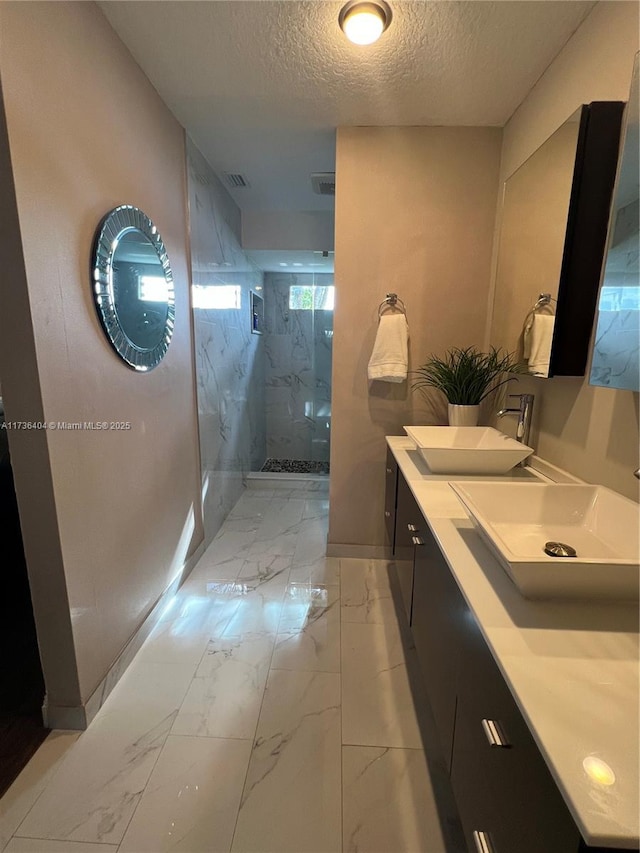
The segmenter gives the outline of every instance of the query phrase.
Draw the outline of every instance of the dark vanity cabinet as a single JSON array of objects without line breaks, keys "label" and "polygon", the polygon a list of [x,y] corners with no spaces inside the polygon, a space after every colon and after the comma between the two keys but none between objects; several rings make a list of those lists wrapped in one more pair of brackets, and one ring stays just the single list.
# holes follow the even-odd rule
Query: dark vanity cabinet
[{"label": "dark vanity cabinet", "polygon": [[398,473],[399,471],[397,463],[392,453],[390,448],[387,448],[385,484],[385,506],[384,511],[386,538],[387,544],[390,548],[392,553],[395,553],[395,533],[396,511],[396,504]]},{"label": "dark vanity cabinet", "polygon": [[409,622],[411,621],[414,577],[415,546],[421,541],[421,534],[426,525],[411,491],[402,473],[398,473],[396,521],[395,561],[399,583],[406,612]]},{"label": "dark vanity cabinet", "polygon": [[586,846],[473,615],[392,454],[387,461],[387,517],[393,539],[404,607],[408,613],[425,689],[430,704],[470,853],[601,853],[601,849]]},{"label": "dark vanity cabinet", "polygon": [[408,622],[411,620],[414,569],[414,551],[422,530],[427,526],[406,480],[399,470],[392,453],[388,449],[386,469],[385,522],[388,540],[391,545],[404,607]]},{"label": "dark vanity cabinet", "polygon": [[462,624],[467,609],[461,593],[429,529],[421,533],[422,544],[415,549],[412,632],[420,665],[428,690],[428,697],[436,724],[447,768],[451,766],[457,691],[457,682]]},{"label": "dark vanity cabinet", "polygon": [[428,529],[421,531],[422,545],[416,547],[411,628],[429,701],[447,766],[469,850],[480,853],[579,853],[581,837],[538,748],[434,538]]},{"label": "dark vanity cabinet", "polygon": [[486,849],[494,853],[576,853],[580,848],[581,838],[530,732],[482,636],[475,620],[469,612],[455,624],[460,628],[455,727],[451,768],[451,781],[468,845],[471,851]]}]

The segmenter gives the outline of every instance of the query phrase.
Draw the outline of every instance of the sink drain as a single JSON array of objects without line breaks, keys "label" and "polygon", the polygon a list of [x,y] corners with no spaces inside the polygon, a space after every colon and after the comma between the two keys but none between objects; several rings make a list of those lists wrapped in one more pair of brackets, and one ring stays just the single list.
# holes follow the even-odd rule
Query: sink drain
[{"label": "sink drain", "polygon": [[576,550],[571,546],[564,543],[549,541],[544,545],[544,552],[548,555],[554,557],[565,557],[572,558],[577,556]]}]

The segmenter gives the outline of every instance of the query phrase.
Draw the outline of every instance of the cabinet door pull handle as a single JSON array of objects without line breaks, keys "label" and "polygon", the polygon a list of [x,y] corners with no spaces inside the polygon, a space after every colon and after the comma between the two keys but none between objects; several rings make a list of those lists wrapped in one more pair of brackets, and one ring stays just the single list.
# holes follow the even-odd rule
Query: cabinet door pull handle
[{"label": "cabinet door pull handle", "polygon": [[482,719],[481,723],[486,737],[491,747],[509,748],[511,746],[500,724],[496,720]]},{"label": "cabinet door pull handle", "polygon": [[420,546],[424,545],[424,541],[419,537],[417,536],[413,536],[412,538],[412,542],[414,546]]},{"label": "cabinet door pull handle", "polygon": [[391,515],[390,511],[386,510],[385,510],[384,514],[386,518],[390,518],[391,516]]},{"label": "cabinet door pull handle", "polygon": [[491,839],[488,833],[483,831],[473,831],[472,837],[476,848],[477,853],[496,853],[495,849],[491,841]]},{"label": "cabinet door pull handle", "polygon": [[407,530],[410,532],[416,532],[419,530],[418,529],[414,524],[410,523],[408,523],[407,526]]},{"label": "cabinet door pull handle", "polygon": [[386,473],[390,475],[391,474],[393,473],[392,468],[387,467],[386,469]]}]

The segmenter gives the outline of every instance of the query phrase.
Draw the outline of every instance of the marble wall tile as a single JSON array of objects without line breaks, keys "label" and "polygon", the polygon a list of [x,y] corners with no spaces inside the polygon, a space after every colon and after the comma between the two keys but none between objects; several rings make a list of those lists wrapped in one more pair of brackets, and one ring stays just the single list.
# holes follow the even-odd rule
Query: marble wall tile
[{"label": "marble wall tile", "polygon": [[329,461],[331,401],[331,364],[333,312],[326,310],[293,310],[289,308],[289,290],[292,285],[333,284],[333,276],[323,275],[284,273],[265,273],[265,389],[266,413],[266,448],[268,457],[320,461]]},{"label": "marble wall tile", "polygon": [[[193,143],[187,139],[189,205],[190,214],[195,352],[205,534],[206,543],[210,541],[239,497],[248,471],[260,469],[266,457],[266,433],[264,335],[251,334],[250,311],[250,290],[263,286],[263,274],[252,266],[240,246],[238,235],[238,211],[223,187]],[[235,300],[232,307],[224,302],[225,298]]]},{"label": "marble wall tile", "polygon": [[635,391],[640,387],[640,315],[639,311],[625,310],[627,311],[601,311],[598,316],[597,334],[593,350],[591,374],[591,384]]}]

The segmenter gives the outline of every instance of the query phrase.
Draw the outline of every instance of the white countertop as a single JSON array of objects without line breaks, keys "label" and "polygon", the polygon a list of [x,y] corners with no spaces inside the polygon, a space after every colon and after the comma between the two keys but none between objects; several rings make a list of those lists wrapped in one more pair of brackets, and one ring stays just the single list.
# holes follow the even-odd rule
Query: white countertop
[{"label": "white countertop", "polygon": [[[497,662],[584,839],[589,845],[633,849],[640,844],[639,646],[637,605],[529,601],[522,596],[478,535],[448,481],[488,478],[430,475],[409,437],[387,437],[388,443]],[[591,755],[605,762],[615,773],[615,783],[606,786],[588,777],[582,762]]]}]

